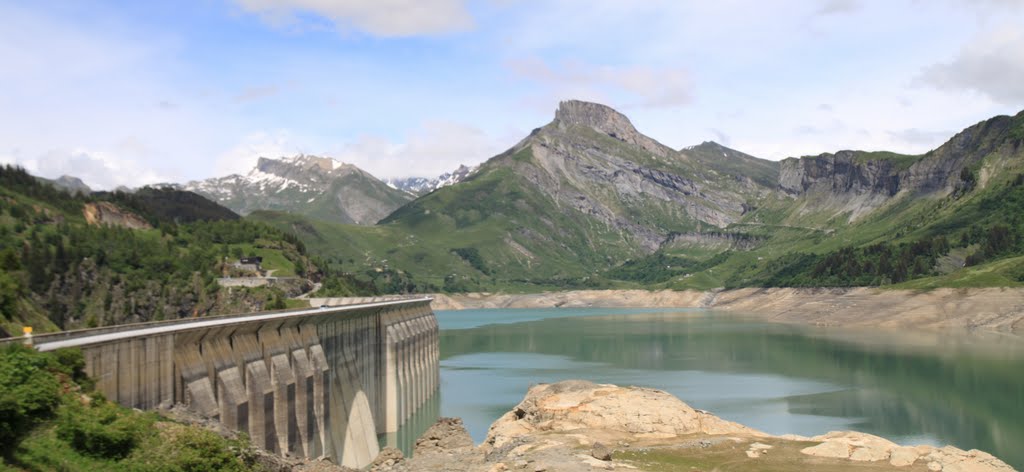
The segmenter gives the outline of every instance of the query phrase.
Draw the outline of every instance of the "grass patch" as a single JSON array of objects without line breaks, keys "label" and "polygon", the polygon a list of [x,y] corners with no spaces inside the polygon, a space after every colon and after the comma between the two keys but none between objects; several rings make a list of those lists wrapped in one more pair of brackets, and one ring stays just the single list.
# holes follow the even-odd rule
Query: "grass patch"
[{"label": "grass patch", "polygon": [[1019,256],[963,269],[959,271],[944,275],[919,279],[884,287],[886,288],[899,289],[928,290],[938,288],[972,288],[995,287],[1024,287],[1024,256]]},{"label": "grass patch", "polygon": [[890,162],[899,170],[903,170],[908,168],[925,156],[923,155],[909,155],[886,151],[855,151],[854,161],[859,163],[876,162]]},{"label": "grass patch", "polygon": [[286,299],[285,302],[286,309],[291,309],[310,308],[311,306],[309,300],[305,299]]},{"label": "grass patch", "polygon": [[289,277],[296,276],[295,263],[287,258],[283,252],[279,249],[259,248],[252,244],[235,245],[240,248],[245,256],[252,254],[264,258],[261,267],[265,270],[274,270],[272,276],[279,277]]},{"label": "grass patch", "polygon": [[[773,446],[767,453],[757,458],[750,458],[745,454],[751,443],[726,440],[708,447],[691,446],[687,447],[657,447],[618,451],[614,455],[615,461],[622,460],[649,472],[708,471],[791,472],[795,470],[812,470],[818,472],[871,471],[890,471],[894,468],[887,461],[873,462],[857,462],[848,460],[821,458],[805,455],[799,452],[801,449],[819,444],[814,442],[771,440],[760,439],[759,442]],[[914,465],[899,469],[913,472],[927,470],[922,461]]]}]

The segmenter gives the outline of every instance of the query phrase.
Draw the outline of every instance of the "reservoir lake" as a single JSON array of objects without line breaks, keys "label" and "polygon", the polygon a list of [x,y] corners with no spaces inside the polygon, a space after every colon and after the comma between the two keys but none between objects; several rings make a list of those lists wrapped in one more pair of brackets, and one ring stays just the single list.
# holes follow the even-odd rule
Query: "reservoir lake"
[{"label": "reservoir lake", "polygon": [[441,391],[416,429],[421,431],[439,414],[462,418],[475,442],[482,442],[491,423],[521,401],[530,385],[570,379],[651,387],[668,391],[694,407],[772,434],[818,435],[834,430],[856,430],[881,436],[901,444],[951,444],[966,450],[976,448],[992,453],[1018,469],[1024,469],[1024,383],[1024,341],[1013,335],[810,327],[770,323],[729,313],[695,309],[572,308],[568,309],[496,309],[435,312],[440,325]]}]

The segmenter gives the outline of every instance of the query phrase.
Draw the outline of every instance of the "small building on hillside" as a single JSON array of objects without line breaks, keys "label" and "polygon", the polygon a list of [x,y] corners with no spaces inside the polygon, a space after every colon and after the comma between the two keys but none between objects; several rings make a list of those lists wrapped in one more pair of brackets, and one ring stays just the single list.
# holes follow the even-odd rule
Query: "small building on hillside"
[{"label": "small building on hillside", "polygon": [[246,257],[242,258],[237,262],[233,264],[234,268],[241,270],[259,272],[261,271],[262,257],[256,256],[252,257]]}]

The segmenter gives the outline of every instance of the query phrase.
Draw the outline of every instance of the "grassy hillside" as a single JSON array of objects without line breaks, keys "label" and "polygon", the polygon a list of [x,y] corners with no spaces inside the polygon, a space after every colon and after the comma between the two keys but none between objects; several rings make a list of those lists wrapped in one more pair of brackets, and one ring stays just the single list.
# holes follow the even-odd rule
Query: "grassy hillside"
[{"label": "grassy hillside", "polygon": [[176,224],[190,223],[198,221],[221,221],[236,220],[241,217],[229,209],[206,199],[199,195],[192,192],[161,188],[144,187],[132,193],[116,192],[99,192],[94,194],[93,198],[109,200],[142,216],[155,226],[162,222],[172,222]]},{"label": "grassy hillside", "polygon": [[[721,286],[851,286],[878,285],[908,288],[987,286],[1020,286],[1024,280],[1024,274],[1011,263],[1024,253],[1024,167],[1020,141],[1011,141],[999,152],[988,155],[978,165],[973,175],[988,174],[987,180],[965,191],[944,195],[905,195],[853,224],[824,224],[810,219],[799,221],[809,226],[801,229],[789,225],[785,234],[765,230],[766,226],[738,224],[731,229],[763,234],[769,238],[761,247],[748,253],[732,255],[726,262],[703,275],[713,275]],[[686,280],[676,280],[671,286],[688,287]],[[965,174],[964,180],[973,182],[981,179]]]},{"label": "grassy hillside", "polygon": [[[718,287],[769,286],[881,286],[926,288],[944,286],[1017,286],[1023,281],[1013,262],[1024,253],[1024,149],[1024,112],[1014,117],[997,117],[970,127],[936,150],[921,155],[852,151],[848,179],[845,187],[794,196],[763,184],[779,178],[780,167],[710,142],[665,157],[588,127],[547,125],[513,149],[488,161],[471,179],[424,196],[400,208],[375,227],[333,225],[279,213],[255,213],[252,218],[298,234],[314,254],[386,291],[396,277],[404,291],[535,291],[562,288],[648,287],[708,289]],[[868,181],[877,169],[885,172],[874,177],[901,180],[895,195]],[[665,188],[681,188],[685,200],[669,201]],[[729,213],[737,195],[744,200],[742,213]],[[627,172],[645,176],[641,182],[622,180]],[[704,189],[690,191],[691,182],[704,182]]]},{"label": "grassy hillside", "polygon": [[[374,294],[373,289],[344,275],[319,269],[319,261],[306,255],[305,245],[296,237],[263,224],[242,220],[227,210],[188,192],[156,190],[130,194],[71,195],[40,182],[19,168],[2,167],[0,175],[0,336],[20,335],[22,326],[29,325],[39,332],[145,321],[285,308],[290,294],[279,288],[221,289],[216,281],[219,277],[236,275],[229,262],[246,255],[262,255],[278,276],[296,275],[324,281],[330,295]],[[124,215],[136,211],[153,225],[153,229],[132,229],[104,224],[88,225],[83,213],[86,204],[97,201],[113,202]]]}]

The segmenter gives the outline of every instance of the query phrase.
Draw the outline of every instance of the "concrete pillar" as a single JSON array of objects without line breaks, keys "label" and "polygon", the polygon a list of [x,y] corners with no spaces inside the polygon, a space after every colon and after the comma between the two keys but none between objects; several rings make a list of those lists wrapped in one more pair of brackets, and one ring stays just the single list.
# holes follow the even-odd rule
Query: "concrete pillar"
[{"label": "concrete pillar", "polygon": [[296,382],[287,354],[278,354],[271,357],[271,380],[274,402],[273,412],[275,429],[277,437],[277,451],[282,454],[291,453],[298,439],[296,416]]},{"label": "concrete pillar", "polygon": [[159,337],[160,342],[159,351],[161,359],[160,368],[160,391],[159,408],[169,408],[173,406],[175,402],[175,398],[176,379],[174,361],[175,343],[174,334]]},{"label": "concrete pillar", "polygon": [[291,352],[293,369],[295,376],[295,414],[298,436],[298,447],[294,447],[294,453],[302,457],[312,457],[312,442],[315,435],[315,414],[313,410],[314,399],[313,394],[314,370],[304,349],[296,349]]},{"label": "concrete pillar", "polygon": [[329,369],[326,357],[320,345],[313,345],[309,351],[314,373],[313,377],[314,401],[313,407],[315,419],[315,428],[319,441],[313,441],[314,449],[313,454],[320,456],[329,456],[330,433],[327,428],[329,411],[330,395]]},{"label": "concrete pillar", "polygon": [[182,402],[191,410],[201,415],[212,418],[219,418],[219,407],[212,383],[208,374],[206,364],[201,355],[199,345],[189,343],[176,348],[174,360],[184,385]]},{"label": "concrete pillar", "polygon": [[246,364],[248,382],[246,386],[249,406],[249,433],[252,443],[267,450],[276,452],[278,448],[274,424],[273,406],[274,402],[272,383],[265,363],[261,359]]},{"label": "concrete pillar", "polygon": [[403,424],[408,417],[409,392],[408,357],[408,343],[405,328],[402,323],[397,323],[395,328],[399,331],[398,348],[399,352],[398,359],[398,365],[399,379],[398,383],[399,391],[399,428]]},{"label": "concrete pillar", "polygon": [[230,367],[218,372],[217,400],[220,422],[229,429],[237,431],[248,431],[249,416],[248,411],[248,404],[245,387],[242,382],[240,371],[237,367]]},{"label": "concrete pillar", "polygon": [[186,384],[187,397],[186,404],[193,411],[201,415],[215,419],[219,418],[219,406],[214,394],[214,390],[209,378],[203,377]]},{"label": "concrete pillar", "polygon": [[361,468],[370,464],[379,452],[376,430],[367,398],[361,387],[359,380],[358,363],[353,350],[342,348],[341,353],[341,361],[332,378],[332,390],[331,405],[337,409],[331,417],[331,429],[334,436],[335,450],[339,451],[340,456],[336,462],[346,467]]},{"label": "concrete pillar", "polygon": [[422,316],[416,317],[417,331],[417,378],[418,390],[420,398],[417,405],[417,410],[425,404],[429,397],[428,383],[426,378],[427,374],[427,340],[428,332]]},{"label": "concrete pillar", "polygon": [[138,385],[137,371],[133,362],[137,360],[135,354],[138,348],[134,340],[122,343],[118,343],[114,345],[117,354],[116,361],[117,385],[116,396],[112,399],[121,404],[132,408],[137,407],[136,397]]},{"label": "concrete pillar", "polygon": [[386,326],[385,355],[385,414],[386,418],[385,425],[385,433],[397,432],[399,427],[399,404],[398,400],[399,392],[398,378],[399,374],[398,360],[399,352],[396,340],[396,328],[394,325]]},{"label": "concrete pillar", "polygon": [[98,347],[95,363],[99,374],[92,377],[97,380],[96,389],[105,393],[109,399],[116,401],[117,399],[116,393],[118,388],[118,369],[117,354],[118,350],[116,344],[109,344]]}]

